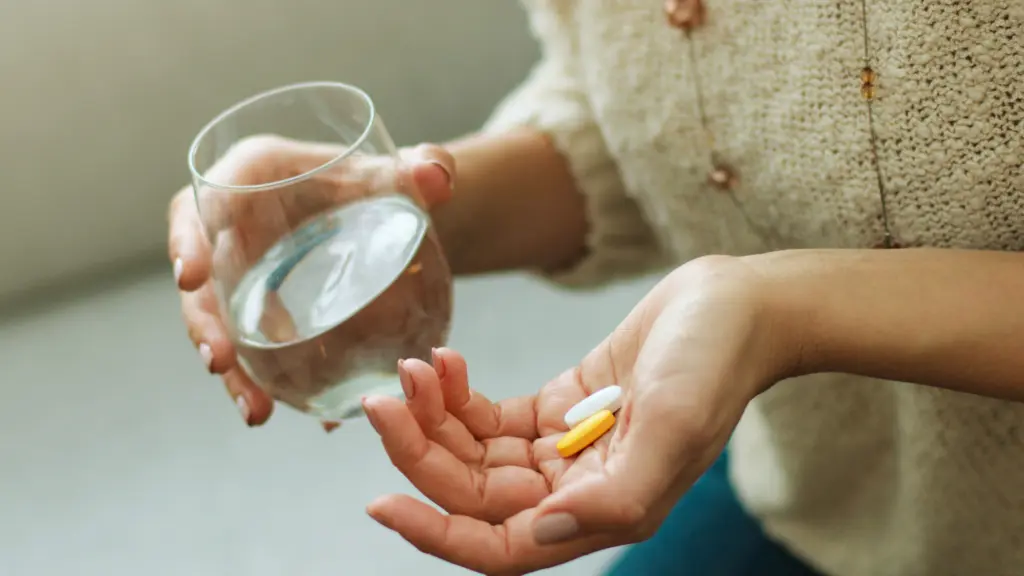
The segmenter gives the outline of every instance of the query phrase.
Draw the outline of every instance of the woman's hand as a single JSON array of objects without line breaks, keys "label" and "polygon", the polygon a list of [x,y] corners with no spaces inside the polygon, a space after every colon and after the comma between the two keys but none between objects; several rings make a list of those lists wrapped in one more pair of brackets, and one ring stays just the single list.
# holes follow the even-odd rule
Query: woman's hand
[{"label": "woman's hand", "polygon": [[[788,373],[790,356],[775,330],[759,294],[760,276],[741,260],[710,257],[690,263],[663,280],[581,364],[544,386],[537,395],[492,403],[469,388],[465,362],[455,351],[438,351],[433,366],[411,359],[399,367],[408,401],[382,397],[369,398],[363,404],[392,461],[425,496],[440,506],[447,514],[405,495],[384,496],[368,506],[369,515],[425,552],[470,569],[489,574],[520,574],[565,562],[597,550],[641,540],[652,535],[678,499],[720,454],[750,399]],[[563,418],[568,408],[597,389],[616,384],[625,388],[625,398],[614,430],[574,458],[562,459],[555,445],[566,429]]]},{"label": "woman's hand", "polygon": [[[171,203],[169,214],[169,253],[182,301],[182,311],[189,335],[209,371],[220,375],[247,425],[260,425],[268,419],[273,407],[273,400],[249,379],[239,365],[218,306],[210,276],[212,266],[210,245],[200,219],[191,186],[177,192]],[[307,143],[273,137],[255,137],[241,143],[230,151],[210,172],[217,172],[218,180],[240,184],[278,181],[307,172],[335,158],[343,149],[330,145]],[[455,175],[455,164],[451,154],[438,146],[423,145],[402,151],[416,192],[428,207],[450,199]],[[204,206],[207,215],[230,214],[235,219],[230,225],[245,236],[246,245],[259,250],[267,242],[259,237],[261,230],[258,220],[260,195],[220,196],[234,202],[252,202],[253,206]],[[317,208],[306,206],[297,197],[295,202],[281,202],[272,208],[289,211],[288,216],[301,221]],[[252,216],[253,223],[243,221],[246,215]],[[324,424],[329,429],[334,425]]]}]

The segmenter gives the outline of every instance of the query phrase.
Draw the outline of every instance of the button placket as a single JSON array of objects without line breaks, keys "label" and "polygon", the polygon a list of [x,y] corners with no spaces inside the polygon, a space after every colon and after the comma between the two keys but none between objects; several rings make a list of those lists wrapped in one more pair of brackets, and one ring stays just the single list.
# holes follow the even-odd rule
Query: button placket
[{"label": "button placket", "polygon": [[731,191],[738,183],[737,173],[733,168],[720,161],[716,150],[713,133],[709,129],[697,59],[691,33],[693,29],[705,23],[706,11],[702,0],[665,0],[663,7],[668,24],[685,32],[693,74],[693,80],[701,124],[707,140],[711,167],[707,175],[707,183],[719,191]]}]

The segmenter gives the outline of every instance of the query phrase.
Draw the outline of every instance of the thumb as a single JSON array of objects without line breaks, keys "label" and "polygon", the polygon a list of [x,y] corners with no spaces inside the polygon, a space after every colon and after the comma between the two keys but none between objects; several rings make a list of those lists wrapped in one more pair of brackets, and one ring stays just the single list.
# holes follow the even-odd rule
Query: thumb
[{"label": "thumb", "polygon": [[417,191],[429,208],[444,202],[451,198],[455,183],[456,173],[456,166],[454,157],[443,147],[431,144],[422,144],[413,148],[402,150],[402,157],[408,162]]},{"label": "thumb", "polygon": [[[601,534],[616,534],[624,541],[634,541],[648,537],[663,519],[666,505],[671,509],[672,499],[667,497],[676,492],[674,486],[679,475],[678,456],[659,444],[655,439],[649,438],[644,442],[628,442],[618,438],[614,453],[609,455],[603,471],[560,489],[539,504],[533,527],[534,540],[539,544],[553,544],[586,536]],[[631,435],[635,437],[637,430],[632,430]]]}]

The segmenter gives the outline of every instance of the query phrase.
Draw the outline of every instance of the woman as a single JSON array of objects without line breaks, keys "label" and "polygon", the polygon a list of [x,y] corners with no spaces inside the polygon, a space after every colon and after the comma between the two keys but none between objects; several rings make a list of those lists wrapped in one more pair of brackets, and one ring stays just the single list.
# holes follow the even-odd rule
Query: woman
[{"label": "woman", "polygon": [[[521,573],[564,562],[601,548],[653,538],[632,549],[613,570],[623,574],[715,574],[944,575],[1024,573],[1024,356],[1020,346],[1024,326],[1024,206],[1024,7],[1015,0],[920,0],[828,2],[708,0],[593,2],[533,0],[526,2],[545,56],[529,79],[504,103],[483,133],[446,146],[409,150],[455,271],[463,274],[515,268],[539,269],[567,285],[593,284],[682,261],[586,359],[532,396],[493,404],[469,389],[463,358],[441,349],[433,364],[405,361],[402,376],[408,399],[367,398],[365,409],[396,466],[449,516],[408,497],[388,496],[371,504],[369,514],[426,552],[483,573]],[[171,252],[191,334],[210,369],[221,374],[250,425],[266,420],[272,403],[241,374],[206,287],[208,257],[187,192],[172,209]],[[560,460],[553,450],[563,412],[586,393],[617,382],[628,390],[615,434],[573,460]],[[275,163],[319,153],[301,143],[278,143]],[[730,438],[729,477],[719,456]]]}]

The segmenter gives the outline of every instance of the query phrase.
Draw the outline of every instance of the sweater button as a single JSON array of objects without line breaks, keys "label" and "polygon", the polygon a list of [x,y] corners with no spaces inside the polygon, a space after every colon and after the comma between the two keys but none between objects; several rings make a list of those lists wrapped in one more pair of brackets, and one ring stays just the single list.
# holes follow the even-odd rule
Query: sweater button
[{"label": "sweater button", "polygon": [[705,13],[702,0],[665,0],[663,7],[668,22],[671,26],[688,31],[700,25],[704,22]]},{"label": "sweater button", "polygon": [[708,181],[710,185],[721,191],[730,191],[738,182],[738,178],[735,172],[730,168],[724,165],[716,165],[708,174]]}]

